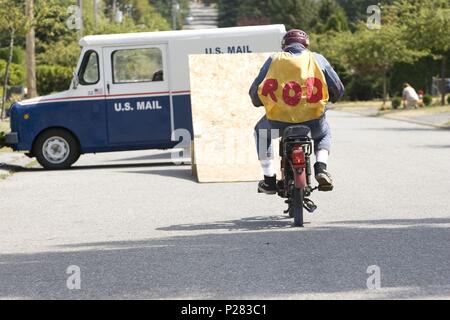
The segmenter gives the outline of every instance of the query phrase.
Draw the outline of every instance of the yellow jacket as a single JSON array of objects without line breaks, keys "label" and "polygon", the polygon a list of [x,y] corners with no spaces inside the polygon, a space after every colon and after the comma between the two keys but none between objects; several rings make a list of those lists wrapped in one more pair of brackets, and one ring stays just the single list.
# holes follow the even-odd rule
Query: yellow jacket
[{"label": "yellow jacket", "polygon": [[258,95],[266,110],[266,115],[269,120],[291,123],[299,123],[320,118],[329,99],[327,83],[324,74],[312,52],[306,51],[301,54],[295,56],[287,52],[281,52],[274,55],[269,69],[265,78],[258,87]]}]

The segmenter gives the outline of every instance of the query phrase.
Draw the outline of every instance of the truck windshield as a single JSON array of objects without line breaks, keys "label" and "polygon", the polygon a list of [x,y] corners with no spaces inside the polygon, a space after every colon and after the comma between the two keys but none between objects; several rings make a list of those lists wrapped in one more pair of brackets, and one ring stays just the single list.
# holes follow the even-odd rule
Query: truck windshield
[{"label": "truck windshield", "polygon": [[85,85],[89,85],[96,84],[99,80],[99,73],[98,54],[92,50],[85,53],[81,67],[79,77],[80,84]]}]

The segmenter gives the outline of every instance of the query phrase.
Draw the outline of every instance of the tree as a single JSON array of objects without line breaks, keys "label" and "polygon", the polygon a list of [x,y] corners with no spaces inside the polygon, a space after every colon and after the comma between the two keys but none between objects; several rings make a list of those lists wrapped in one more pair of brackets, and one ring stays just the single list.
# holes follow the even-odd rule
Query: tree
[{"label": "tree", "polygon": [[[284,24],[287,29],[298,28],[308,31],[315,30],[316,25],[321,24],[323,29],[344,30],[348,29],[345,13],[334,0],[324,0],[322,1],[310,0],[218,0],[219,20],[219,27],[230,27],[238,25],[242,25],[264,23],[275,23]],[[330,5],[330,13],[325,17],[319,17],[319,8],[323,6],[321,2],[325,2]],[[335,8],[336,12],[332,12]]]},{"label": "tree", "polygon": [[447,60],[450,54],[450,3],[446,0],[421,0],[409,1],[403,0],[395,3],[394,6],[399,13],[400,18],[407,29],[407,32],[412,35],[409,40],[415,46],[424,50],[429,50],[434,57],[441,60],[441,70],[440,74],[441,80],[441,105],[445,105],[445,84],[444,80],[446,76]]},{"label": "tree", "polygon": [[128,14],[128,18],[132,18],[133,21],[138,25],[142,25],[149,29],[157,31],[162,30],[169,30],[170,27],[166,19],[156,10],[154,6],[150,4],[148,0],[122,0],[119,7],[126,14]]},{"label": "tree", "polygon": [[26,54],[27,76],[27,81],[28,97],[32,98],[33,97],[37,96],[36,81],[36,73],[35,69],[36,65],[35,58],[35,30],[33,25],[34,15],[34,0],[26,0],[26,13],[29,24],[29,27],[26,36]]},{"label": "tree", "polygon": [[218,27],[232,27],[237,25],[237,21],[239,14],[239,9],[241,4],[241,0],[218,0]]},{"label": "tree", "polygon": [[287,29],[298,28],[307,31],[311,30],[317,22],[318,11],[319,7],[317,1],[311,0],[269,0],[269,7],[272,23],[284,23]]},{"label": "tree", "polygon": [[334,0],[322,0],[319,7],[318,12],[318,16],[319,20],[315,29],[316,32],[320,33],[324,33],[331,30],[336,31],[348,31],[349,29],[347,18],[345,12],[339,4]]},{"label": "tree", "polygon": [[269,24],[272,22],[271,9],[269,4],[270,0],[246,0],[244,1],[224,0],[217,1],[219,14],[218,21],[219,27],[226,27],[250,25]]},{"label": "tree", "polygon": [[337,3],[343,8],[350,23],[357,23],[357,21],[366,20],[367,18],[367,8],[372,5],[377,5],[379,1],[384,5],[392,4],[393,0],[384,0],[380,1],[368,0],[336,0]]},{"label": "tree", "polygon": [[[37,39],[36,48],[36,53],[41,53],[45,51],[48,46],[61,41],[67,44],[73,42],[77,42],[77,32],[73,29],[69,29],[67,22],[72,13],[68,11],[69,6],[75,4],[69,0],[40,0],[36,1],[35,12],[36,15],[34,23],[35,31],[35,35]],[[87,11],[87,6],[84,6]]]},{"label": "tree", "polygon": [[345,34],[341,33],[339,37],[335,38],[335,42],[343,43],[340,47],[336,46],[340,56],[352,68],[354,73],[360,75],[374,75],[378,76],[382,79],[383,87],[383,107],[388,99],[388,83],[391,70],[396,63],[413,63],[420,58],[428,54],[426,50],[419,50],[412,48],[405,35],[405,30],[399,25],[395,24],[383,25],[380,30],[369,30],[365,24],[362,23],[357,26],[357,31],[352,34]]},{"label": "tree", "polygon": [[[172,10],[173,0],[149,0],[150,4],[155,7],[158,13],[168,21],[173,20],[172,14]],[[180,5],[180,9],[176,18],[177,29],[181,29],[183,25],[183,21],[188,14],[190,9],[189,6],[189,0],[177,0]]]},{"label": "tree", "polygon": [[239,6],[237,21],[237,25],[242,26],[248,25],[252,25],[271,24],[271,17],[270,13],[269,0],[248,0],[246,1],[242,1]]},{"label": "tree", "polygon": [[17,1],[9,0],[0,0],[0,19],[2,22],[0,25],[0,30],[9,33],[9,54],[6,66],[5,67],[5,72],[3,82],[3,91],[1,108],[0,113],[0,119],[4,119],[4,114],[6,95],[9,77],[9,70],[12,60],[14,52],[14,43],[16,36],[20,34],[24,34],[29,22],[25,19],[23,17],[25,10],[23,4]]}]

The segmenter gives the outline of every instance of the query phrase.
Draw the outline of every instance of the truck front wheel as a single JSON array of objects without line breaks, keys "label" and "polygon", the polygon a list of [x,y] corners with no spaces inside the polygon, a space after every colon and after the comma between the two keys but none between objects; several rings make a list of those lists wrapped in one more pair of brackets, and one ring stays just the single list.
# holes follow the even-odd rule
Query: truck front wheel
[{"label": "truck front wheel", "polygon": [[80,155],[80,150],[78,142],[72,134],[66,130],[62,129],[49,129],[40,134],[35,141],[33,148],[33,153],[36,157],[37,161],[46,169],[52,170],[59,169],[64,169],[68,168],[77,161]]}]

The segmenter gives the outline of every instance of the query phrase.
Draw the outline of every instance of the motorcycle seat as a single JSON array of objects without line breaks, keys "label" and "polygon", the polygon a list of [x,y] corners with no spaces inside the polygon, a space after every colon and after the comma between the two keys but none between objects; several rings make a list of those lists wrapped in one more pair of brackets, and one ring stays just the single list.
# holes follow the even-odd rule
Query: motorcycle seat
[{"label": "motorcycle seat", "polygon": [[288,126],[283,132],[283,139],[295,137],[305,137],[309,136],[310,132],[310,128],[306,126],[300,125],[291,125],[293,126]]}]

